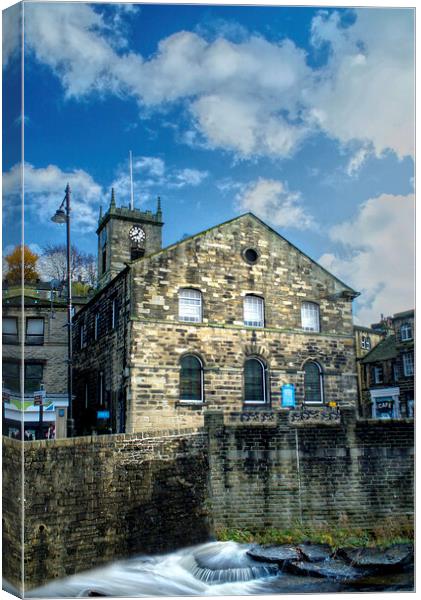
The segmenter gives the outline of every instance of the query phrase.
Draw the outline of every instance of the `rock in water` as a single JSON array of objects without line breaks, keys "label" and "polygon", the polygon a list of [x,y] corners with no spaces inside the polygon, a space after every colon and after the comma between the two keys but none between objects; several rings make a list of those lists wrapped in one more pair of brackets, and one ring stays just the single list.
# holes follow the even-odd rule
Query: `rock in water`
[{"label": "rock in water", "polygon": [[396,544],[385,549],[373,548],[345,548],[338,550],[337,555],[342,557],[349,563],[354,566],[367,568],[371,570],[399,570],[412,564],[413,560],[413,548],[412,544]]},{"label": "rock in water", "polygon": [[306,562],[321,562],[329,558],[332,554],[332,548],[327,544],[320,544],[305,542],[298,545],[297,547],[303,556]]},{"label": "rock in water", "polygon": [[279,570],[277,565],[267,563],[258,563],[247,555],[247,547],[241,546],[233,542],[221,542],[204,545],[182,560],[182,565],[197,579],[211,585],[220,584],[230,582],[245,582],[278,574]]},{"label": "rock in water", "polygon": [[309,575],[315,577],[327,578],[340,581],[356,580],[362,577],[365,573],[363,570],[352,567],[339,560],[330,559],[320,563],[313,563],[302,561],[295,561],[288,564],[287,568],[289,572],[299,575]]},{"label": "rock in water", "polygon": [[257,545],[248,550],[247,554],[254,559],[259,561],[263,561],[271,563],[276,563],[280,565],[284,565],[287,562],[295,561],[300,559],[299,551],[295,547],[288,545],[281,545],[261,546]]}]

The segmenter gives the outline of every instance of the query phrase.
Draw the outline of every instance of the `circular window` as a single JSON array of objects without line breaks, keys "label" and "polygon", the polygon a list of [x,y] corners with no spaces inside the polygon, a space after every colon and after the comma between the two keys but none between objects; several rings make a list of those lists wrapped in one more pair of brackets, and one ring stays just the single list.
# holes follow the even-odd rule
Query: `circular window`
[{"label": "circular window", "polygon": [[258,260],[259,256],[256,250],[251,248],[247,248],[244,253],[244,257],[248,263],[252,264],[254,263]]}]

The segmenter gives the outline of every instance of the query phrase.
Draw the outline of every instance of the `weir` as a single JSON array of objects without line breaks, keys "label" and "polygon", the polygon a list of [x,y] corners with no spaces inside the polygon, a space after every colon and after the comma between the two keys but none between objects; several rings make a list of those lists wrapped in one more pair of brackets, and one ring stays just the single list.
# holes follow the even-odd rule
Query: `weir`
[{"label": "weir", "polygon": [[[217,530],[228,527],[262,531],[271,527],[286,529],[300,520],[311,526],[345,523],[350,527],[375,528],[388,519],[411,521],[413,514],[413,420],[357,421],[352,410],[342,410],[339,420],[291,425],[288,410],[277,410],[269,416],[249,415],[248,419],[215,411],[206,413],[204,428],[176,429],[126,435],[94,436],[69,439],[26,442],[3,438],[3,497],[4,577],[20,590],[20,568],[24,557],[24,578],[26,590],[52,580],[138,554],[165,552],[210,540]],[[24,522],[21,528],[22,504],[22,471],[24,475]]]}]

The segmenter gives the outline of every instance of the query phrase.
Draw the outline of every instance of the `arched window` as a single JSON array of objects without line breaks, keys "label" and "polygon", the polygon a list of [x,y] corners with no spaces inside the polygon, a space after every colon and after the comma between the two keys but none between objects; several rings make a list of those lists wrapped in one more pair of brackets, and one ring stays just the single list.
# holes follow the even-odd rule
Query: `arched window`
[{"label": "arched window", "polygon": [[412,340],[413,336],[412,329],[412,327],[410,323],[406,323],[401,326],[400,331],[400,336],[402,341]]},{"label": "arched window", "polygon": [[180,401],[197,402],[203,402],[203,365],[199,358],[193,355],[185,355],[180,362],[181,369],[180,372]]},{"label": "arched window", "polygon": [[263,404],[267,402],[266,370],[266,368],[262,361],[256,358],[251,358],[246,360],[244,367],[244,402],[252,404]]},{"label": "arched window", "polygon": [[303,302],[301,306],[301,315],[302,329],[306,331],[320,332],[320,324],[319,305],[315,303],[311,302]]},{"label": "arched window", "polygon": [[244,299],[244,324],[248,326],[257,327],[264,327],[264,301],[261,297],[253,295],[247,295]]},{"label": "arched window", "polygon": [[179,320],[189,322],[202,322],[202,295],[200,291],[188,288],[179,289]]},{"label": "arched window", "polygon": [[309,361],[304,366],[304,401],[307,403],[323,403],[323,375],[321,367],[317,362]]}]

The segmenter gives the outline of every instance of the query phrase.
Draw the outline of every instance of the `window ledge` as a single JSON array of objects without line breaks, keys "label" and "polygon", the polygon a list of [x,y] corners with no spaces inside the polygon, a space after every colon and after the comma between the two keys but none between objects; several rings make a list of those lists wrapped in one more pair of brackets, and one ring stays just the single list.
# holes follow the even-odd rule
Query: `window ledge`
[{"label": "window ledge", "polygon": [[175,404],[176,407],[181,406],[186,406],[194,408],[201,408],[205,406],[205,402],[203,401],[182,400],[181,400],[178,400]]}]

